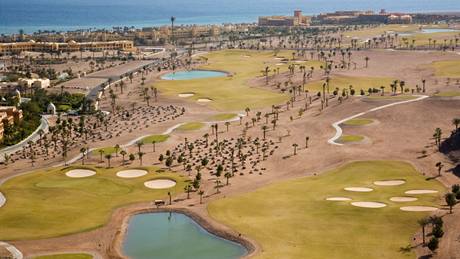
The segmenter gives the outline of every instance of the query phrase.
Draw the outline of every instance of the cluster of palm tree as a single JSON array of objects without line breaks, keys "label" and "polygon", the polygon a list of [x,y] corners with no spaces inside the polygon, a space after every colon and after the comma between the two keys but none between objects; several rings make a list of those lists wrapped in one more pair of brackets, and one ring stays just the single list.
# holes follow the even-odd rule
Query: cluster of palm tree
[{"label": "cluster of palm tree", "polygon": [[[444,235],[443,226],[443,221],[441,217],[437,216],[433,216],[429,217],[425,217],[418,220],[418,224],[422,227],[422,244],[427,246],[433,253],[438,249],[439,245],[439,239]],[[429,242],[427,244],[426,241],[427,231],[427,227],[431,227],[431,234],[432,236]]]}]

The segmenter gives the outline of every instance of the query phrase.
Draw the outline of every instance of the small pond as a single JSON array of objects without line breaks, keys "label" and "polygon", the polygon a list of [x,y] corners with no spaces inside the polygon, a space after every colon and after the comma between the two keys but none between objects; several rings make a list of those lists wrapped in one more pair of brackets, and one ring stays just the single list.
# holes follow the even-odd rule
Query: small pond
[{"label": "small pond", "polygon": [[133,259],[149,259],[153,258],[170,259],[217,259],[234,259],[239,258],[247,254],[247,250],[242,245],[216,236],[208,232],[191,218],[181,213],[167,212],[160,212],[158,213],[148,213],[135,215],[130,219],[128,228],[123,245],[123,252],[129,257]]}]

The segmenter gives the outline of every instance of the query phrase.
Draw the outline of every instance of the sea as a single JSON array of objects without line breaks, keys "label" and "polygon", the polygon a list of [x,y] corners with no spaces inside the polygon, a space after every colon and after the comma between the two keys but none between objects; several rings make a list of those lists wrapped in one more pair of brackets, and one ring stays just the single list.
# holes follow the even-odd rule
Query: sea
[{"label": "sea", "polygon": [[171,15],[176,17],[176,24],[217,24],[228,23],[257,22],[257,17],[265,15],[290,15],[296,9],[302,10],[304,14],[310,15],[339,10],[368,10],[379,11],[383,9],[389,12],[460,12],[460,0],[0,0],[0,34],[10,34],[17,33],[21,30],[28,34],[39,31],[64,31],[82,29],[95,29],[119,27],[132,27],[141,28],[169,24]]}]

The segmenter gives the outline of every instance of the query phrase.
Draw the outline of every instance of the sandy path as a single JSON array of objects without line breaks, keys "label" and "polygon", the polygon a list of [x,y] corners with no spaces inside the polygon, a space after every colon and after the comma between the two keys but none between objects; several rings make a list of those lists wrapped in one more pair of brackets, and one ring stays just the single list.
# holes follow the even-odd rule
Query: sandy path
[{"label": "sandy path", "polygon": [[344,145],[342,143],[338,143],[336,142],[341,136],[343,132],[342,128],[339,125],[349,120],[354,119],[361,116],[369,113],[397,105],[409,103],[419,101],[429,97],[430,96],[423,95],[419,95],[417,99],[408,100],[392,103],[384,105],[374,108],[368,110],[348,117],[332,124],[336,131],[336,135],[328,140],[329,145],[330,144],[342,146]]},{"label": "sandy path", "polygon": [[1,207],[6,203],[6,199],[4,195],[0,192],[0,207]]},{"label": "sandy path", "polygon": [[0,241],[0,246],[3,247],[11,253],[13,259],[22,259],[23,257],[23,255],[21,251],[20,251],[14,246],[5,242]]}]

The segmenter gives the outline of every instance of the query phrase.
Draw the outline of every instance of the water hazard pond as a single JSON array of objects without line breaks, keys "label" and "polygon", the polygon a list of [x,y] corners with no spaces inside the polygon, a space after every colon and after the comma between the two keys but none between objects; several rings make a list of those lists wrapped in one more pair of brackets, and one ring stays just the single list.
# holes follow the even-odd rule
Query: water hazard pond
[{"label": "water hazard pond", "polygon": [[130,219],[128,228],[123,245],[123,250],[124,254],[133,259],[149,259],[153,258],[170,259],[229,259],[234,259],[239,258],[247,254],[247,250],[241,245],[236,243],[216,236],[208,232],[191,218],[183,214],[179,213],[159,212],[161,213],[148,213],[135,215]]}]

